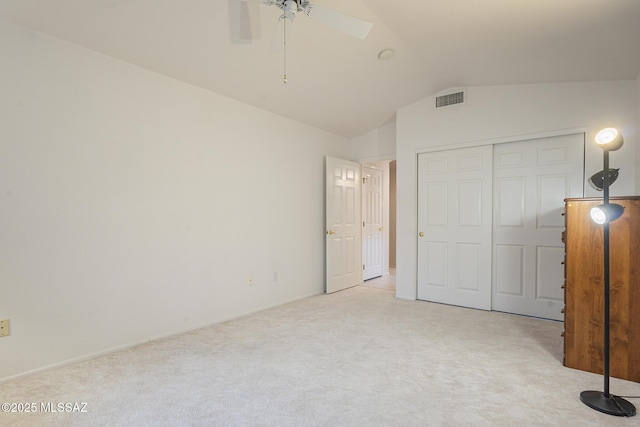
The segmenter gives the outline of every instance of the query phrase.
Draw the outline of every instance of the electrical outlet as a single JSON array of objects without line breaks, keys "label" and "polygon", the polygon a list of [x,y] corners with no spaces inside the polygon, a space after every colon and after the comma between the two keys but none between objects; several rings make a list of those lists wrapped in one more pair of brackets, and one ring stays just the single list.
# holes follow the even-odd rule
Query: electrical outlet
[{"label": "electrical outlet", "polygon": [[9,334],[9,319],[2,319],[4,320],[0,320],[0,337],[8,336]]}]

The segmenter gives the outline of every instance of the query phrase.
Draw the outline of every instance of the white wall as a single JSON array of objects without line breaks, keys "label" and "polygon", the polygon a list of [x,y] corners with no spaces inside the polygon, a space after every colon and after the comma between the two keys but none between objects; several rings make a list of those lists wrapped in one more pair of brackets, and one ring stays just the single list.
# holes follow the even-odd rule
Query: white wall
[{"label": "white wall", "polygon": [[[525,139],[529,136],[572,129],[583,129],[586,133],[586,172],[588,176],[602,169],[602,151],[591,142],[598,130],[606,126],[615,126],[622,130],[625,140],[624,148],[611,154],[611,167],[621,167],[621,176],[610,191],[612,195],[636,195],[634,186],[636,181],[634,170],[638,140],[638,90],[636,81],[577,83],[476,87],[467,88],[467,104],[435,110],[432,96],[399,110],[397,116],[397,203],[398,207],[397,254],[397,296],[406,299],[416,299],[416,237],[417,233],[416,182],[416,154],[431,149],[477,142],[501,142]],[[587,195],[596,195],[588,190]]]},{"label": "white wall", "polygon": [[[635,168],[636,172],[635,195],[640,195],[640,147],[636,151],[636,157]],[[636,80],[637,88],[636,94],[637,93],[636,109],[638,114],[637,119],[638,138],[640,141],[640,72]]]},{"label": "white wall", "polygon": [[350,141],[351,151],[351,159],[362,162],[370,162],[380,160],[391,160],[395,159],[396,151],[396,123],[394,122],[371,131],[368,133],[353,139]]},{"label": "white wall", "polygon": [[11,336],[0,339],[0,380],[235,317],[322,292],[324,279],[323,156],[349,157],[348,140],[95,53],[0,21],[0,210],[0,319],[10,318]]},{"label": "white wall", "polygon": [[396,167],[397,162],[395,160],[390,162],[389,167],[389,175],[390,179],[389,186],[390,187],[389,204],[389,267],[395,269],[396,267],[396,231],[397,227],[396,212],[397,208],[396,197],[397,190],[396,175],[397,172]]}]

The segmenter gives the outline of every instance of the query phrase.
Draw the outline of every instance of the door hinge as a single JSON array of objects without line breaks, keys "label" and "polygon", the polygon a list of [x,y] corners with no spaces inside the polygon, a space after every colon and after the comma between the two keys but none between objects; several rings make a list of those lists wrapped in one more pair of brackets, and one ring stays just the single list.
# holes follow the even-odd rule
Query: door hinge
[{"label": "door hinge", "polygon": [[364,270],[365,270],[365,266],[364,263],[362,267],[363,269]]},{"label": "door hinge", "polygon": [[363,221],[362,226],[365,227],[365,221]]}]

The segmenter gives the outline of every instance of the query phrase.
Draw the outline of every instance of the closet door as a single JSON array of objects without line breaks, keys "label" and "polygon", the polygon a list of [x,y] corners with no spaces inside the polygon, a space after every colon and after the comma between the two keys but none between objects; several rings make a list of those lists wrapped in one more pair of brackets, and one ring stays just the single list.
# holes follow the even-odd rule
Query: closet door
[{"label": "closet door", "polygon": [[493,288],[492,309],[494,310],[558,320],[562,320],[564,271],[562,263],[564,259],[564,247],[560,237],[564,226],[564,199],[568,197],[583,197],[584,134],[575,134],[494,145],[493,234]]},{"label": "closet door", "polygon": [[491,264],[492,146],[476,147],[419,154],[418,159],[418,299],[487,310],[491,309]]}]

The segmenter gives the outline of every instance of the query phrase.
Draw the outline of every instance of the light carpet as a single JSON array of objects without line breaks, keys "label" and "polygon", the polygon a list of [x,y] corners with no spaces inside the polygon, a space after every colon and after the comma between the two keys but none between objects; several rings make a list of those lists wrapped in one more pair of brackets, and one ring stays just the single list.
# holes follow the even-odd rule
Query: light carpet
[{"label": "light carpet", "polygon": [[[0,413],[0,424],[12,426],[591,426],[640,426],[640,417],[620,418],[602,414],[583,405],[578,398],[581,390],[602,390],[602,376],[562,367],[562,323],[416,301],[399,300],[388,290],[359,286],[332,295],[321,295],[199,330],[0,384],[0,402],[45,403],[86,403],[85,412]],[[618,395],[640,395],[640,383],[611,379],[611,391]]]}]

